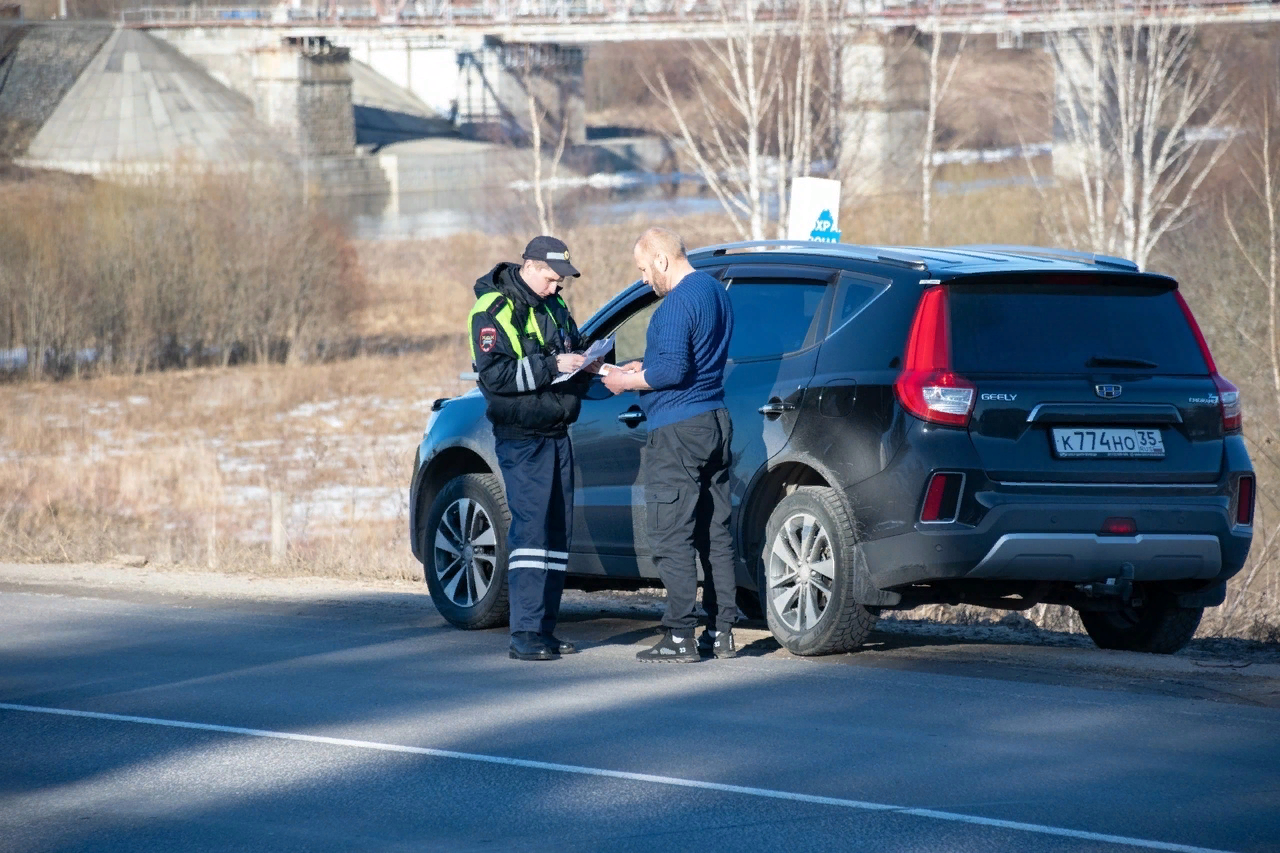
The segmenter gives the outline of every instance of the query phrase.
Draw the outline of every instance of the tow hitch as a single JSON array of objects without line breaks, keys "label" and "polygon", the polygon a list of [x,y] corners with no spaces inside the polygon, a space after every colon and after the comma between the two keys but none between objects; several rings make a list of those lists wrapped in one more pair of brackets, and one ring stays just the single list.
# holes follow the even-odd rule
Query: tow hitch
[{"label": "tow hitch", "polygon": [[1121,564],[1119,576],[1108,578],[1103,581],[1084,584],[1077,584],[1076,588],[1088,598],[1109,599],[1116,599],[1135,605],[1140,605],[1142,601],[1133,599],[1134,566],[1127,561]]}]

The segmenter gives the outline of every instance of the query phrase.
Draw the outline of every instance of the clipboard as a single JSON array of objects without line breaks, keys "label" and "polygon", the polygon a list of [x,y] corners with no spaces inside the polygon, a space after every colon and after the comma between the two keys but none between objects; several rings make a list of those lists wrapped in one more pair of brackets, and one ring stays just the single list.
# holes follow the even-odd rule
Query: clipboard
[{"label": "clipboard", "polygon": [[[615,339],[612,334],[605,338],[595,342],[583,353],[584,357],[583,366],[574,371],[558,375],[550,384],[556,384],[564,382],[584,371],[589,366],[602,361],[614,347]],[[602,375],[607,371],[601,370]]]}]

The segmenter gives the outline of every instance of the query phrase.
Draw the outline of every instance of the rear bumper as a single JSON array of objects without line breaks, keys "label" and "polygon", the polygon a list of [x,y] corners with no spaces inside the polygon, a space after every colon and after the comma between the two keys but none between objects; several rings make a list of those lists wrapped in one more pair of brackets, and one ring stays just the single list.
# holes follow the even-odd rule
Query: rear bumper
[{"label": "rear bumper", "polygon": [[1140,581],[1151,581],[1217,578],[1222,568],[1221,546],[1217,537],[1206,535],[1139,535],[1131,537],[1077,534],[1013,533],[1000,536],[979,563],[964,577],[994,579],[1023,579],[1090,582],[1116,576],[1116,569],[1128,563],[1132,568],[1132,579]]},{"label": "rear bumper", "polygon": [[[990,482],[967,497],[982,507],[976,523],[919,524],[897,535],[865,542],[863,546],[875,585],[883,589],[933,581],[961,579],[1034,581],[1097,582],[1121,575],[1126,563],[1132,566],[1135,581],[1224,581],[1242,569],[1251,543],[1252,528],[1232,524],[1230,495],[1224,487],[1192,487],[1186,495],[1136,488],[1132,493],[1101,489],[1088,493],[1047,494],[1025,489],[1004,489]],[[1116,516],[1135,519],[1138,532],[1136,536],[1098,536],[1105,519]]]}]

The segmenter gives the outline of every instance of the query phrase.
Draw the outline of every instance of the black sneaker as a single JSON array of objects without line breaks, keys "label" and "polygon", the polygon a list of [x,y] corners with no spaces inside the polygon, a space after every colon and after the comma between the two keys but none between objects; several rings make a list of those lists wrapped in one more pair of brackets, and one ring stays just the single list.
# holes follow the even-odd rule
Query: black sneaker
[{"label": "black sneaker", "polygon": [[646,662],[663,662],[684,663],[699,662],[701,657],[694,639],[692,629],[688,629],[688,635],[677,639],[671,630],[664,631],[662,638],[652,647],[636,654],[637,659]]},{"label": "black sneaker", "polygon": [[712,637],[709,631],[704,631],[698,638],[698,648],[700,653],[720,659],[732,658],[736,656],[736,646],[733,634],[731,630],[718,631],[716,637]]},{"label": "black sneaker", "polygon": [[555,658],[556,654],[541,638],[536,632],[526,631],[522,632],[514,632],[511,636],[509,651],[509,657],[513,659],[528,661],[550,660]]},{"label": "black sneaker", "polygon": [[560,639],[551,634],[539,634],[541,641],[555,652],[562,655],[572,654],[577,653],[578,650],[575,644]]}]

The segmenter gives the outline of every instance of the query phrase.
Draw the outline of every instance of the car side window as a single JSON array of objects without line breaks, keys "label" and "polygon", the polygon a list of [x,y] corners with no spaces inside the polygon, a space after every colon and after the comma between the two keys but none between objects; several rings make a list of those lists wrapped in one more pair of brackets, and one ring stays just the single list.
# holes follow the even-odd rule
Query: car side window
[{"label": "car side window", "polygon": [[651,318],[661,302],[657,299],[653,298],[623,319],[612,331],[615,336],[615,352],[613,363],[620,364],[643,358],[646,346],[647,331]]},{"label": "car side window", "polygon": [[831,313],[830,330],[834,331],[858,313],[891,284],[889,280],[847,273],[843,273],[840,278]]},{"label": "car side window", "polygon": [[799,350],[816,342],[816,331],[825,315],[824,307],[828,286],[825,282],[814,280],[791,281],[745,279],[731,281],[727,292],[734,311],[734,331],[727,356],[734,361],[778,356]]}]

